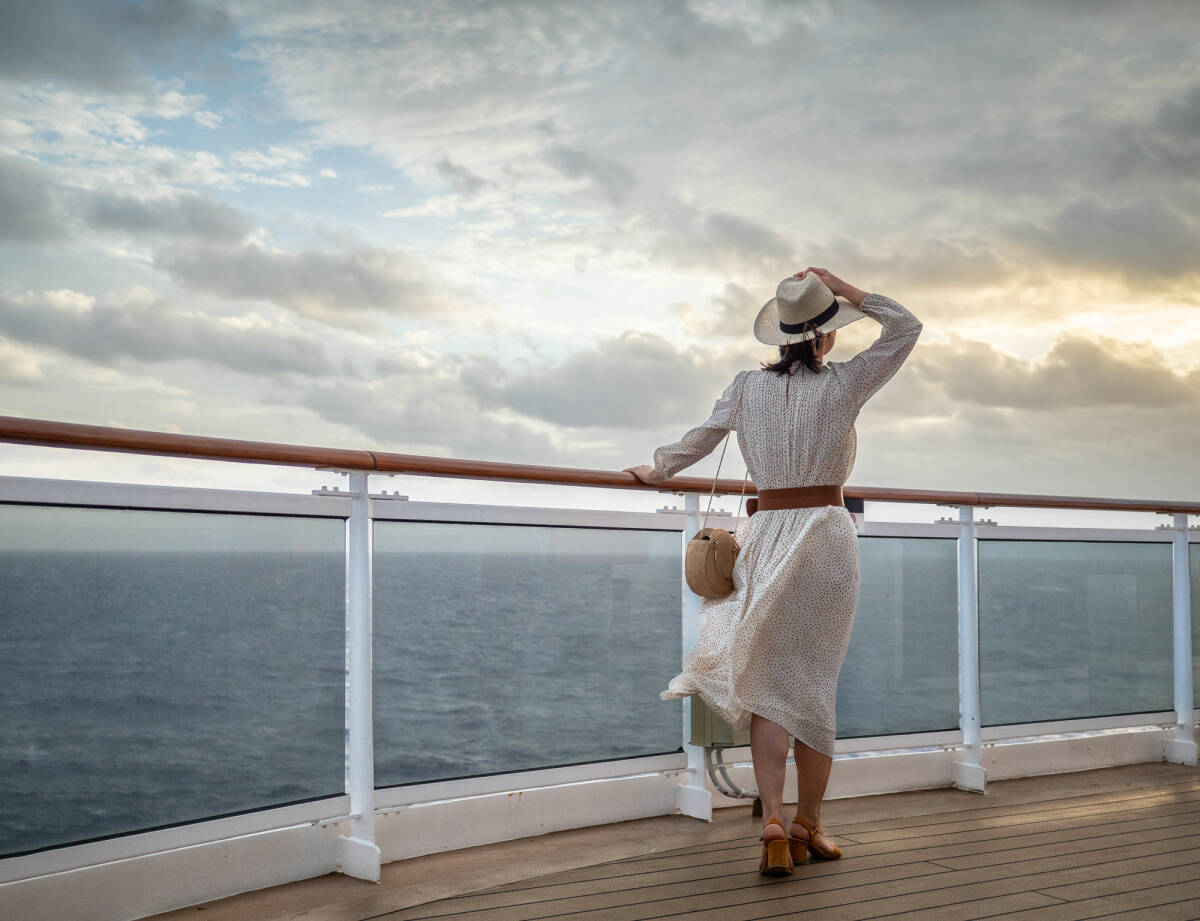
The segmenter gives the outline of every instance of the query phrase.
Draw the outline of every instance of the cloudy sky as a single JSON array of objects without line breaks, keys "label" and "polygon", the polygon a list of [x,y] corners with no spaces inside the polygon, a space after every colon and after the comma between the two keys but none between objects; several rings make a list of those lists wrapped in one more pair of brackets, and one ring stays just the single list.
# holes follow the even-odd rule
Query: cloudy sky
[{"label": "cloudy sky", "polygon": [[[775,2],[744,0],[541,2],[264,2],[0,0],[0,414],[237,438],[613,469],[648,461],[652,450],[703,420],[734,372],[771,356],[749,333],[754,315],[780,278],[813,264],[906,304],[925,324],[907,365],[858,417],[859,454],[851,485],[1196,499],[1200,434],[1200,11],[1193,2]],[[316,473],[0,446],[0,473],[188,484],[320,484]],[[832,358],[843,361],[874,339],[879,326],[867,319],[841,331]]]}]

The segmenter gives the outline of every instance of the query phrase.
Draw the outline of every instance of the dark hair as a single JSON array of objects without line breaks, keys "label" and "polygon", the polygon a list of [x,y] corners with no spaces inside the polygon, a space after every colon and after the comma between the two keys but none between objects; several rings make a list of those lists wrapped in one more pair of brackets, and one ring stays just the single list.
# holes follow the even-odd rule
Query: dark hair
[{"label": "dark hair", "polygon": [[[801,341],[779,346],[780,359],[772,363],[762,362],[762,369],[772,371],[780,375],[792,373],[792,366],[798,361],[815,373],[819,373],[822,367],[821,360],[819,356],[821,345],[828,334],[818,330],[815,337]],[[811,324],[805,323],[806,329],[812,329]]]}]

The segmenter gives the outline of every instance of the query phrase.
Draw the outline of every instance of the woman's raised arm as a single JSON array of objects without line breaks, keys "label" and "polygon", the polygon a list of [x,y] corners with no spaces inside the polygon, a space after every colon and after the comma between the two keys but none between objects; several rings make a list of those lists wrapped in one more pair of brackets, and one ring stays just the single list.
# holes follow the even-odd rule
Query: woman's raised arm
[{"label": "woman's raised arm", "polygon": [[858,410],[898,371],[912,350],[923,328],[922,322],[904,306],[892,299],[878,293],[869,293],[862,300],[859,309],[880,322],[883,328],[876,340],[867,348],[845,362],[828,362],[845,380],[847,391]]}]

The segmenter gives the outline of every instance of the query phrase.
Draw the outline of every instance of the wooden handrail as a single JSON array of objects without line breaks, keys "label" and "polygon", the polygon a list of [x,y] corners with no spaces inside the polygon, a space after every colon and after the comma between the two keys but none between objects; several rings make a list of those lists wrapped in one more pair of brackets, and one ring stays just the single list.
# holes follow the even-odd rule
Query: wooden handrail
[{"label": "wooden handrail", "polygon": [[[363,470],[386,473],[594,487],[653,490],[663,492],[709,492],[713,480],[699,477],[676,477],[659,485],[647,486],[626,472],[508,463],[206,437],[5,416],[0,416],[0,442],[285,466]],[[1200,514],[1200,502],[1027,494],[927,490],[848,486],[843,487],[844,497],[878,501],[995,507],[1000,506]],[[722,495],[739,494],[742,480],[721,479],[715,491]],[[747,495],[756,493],[753,483],[746,485]]]}]

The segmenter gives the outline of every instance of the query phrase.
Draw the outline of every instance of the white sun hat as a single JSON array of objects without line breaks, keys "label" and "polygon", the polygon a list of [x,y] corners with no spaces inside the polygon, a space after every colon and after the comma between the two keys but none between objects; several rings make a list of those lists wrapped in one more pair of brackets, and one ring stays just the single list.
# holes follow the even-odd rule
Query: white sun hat
[{"label": "white sun hat", "polygon": [[816,333],[812,328],[804,332],[804,323],[815,320],[816,329],[827,333],[867,316],[845,299],[836,298],[816,272],[809,272],[802,278],[791,276],[780,282],[775,296],[762,307],[755,320],[754,331],[756,338],[765,344],[784,345],[814,338]]}]

